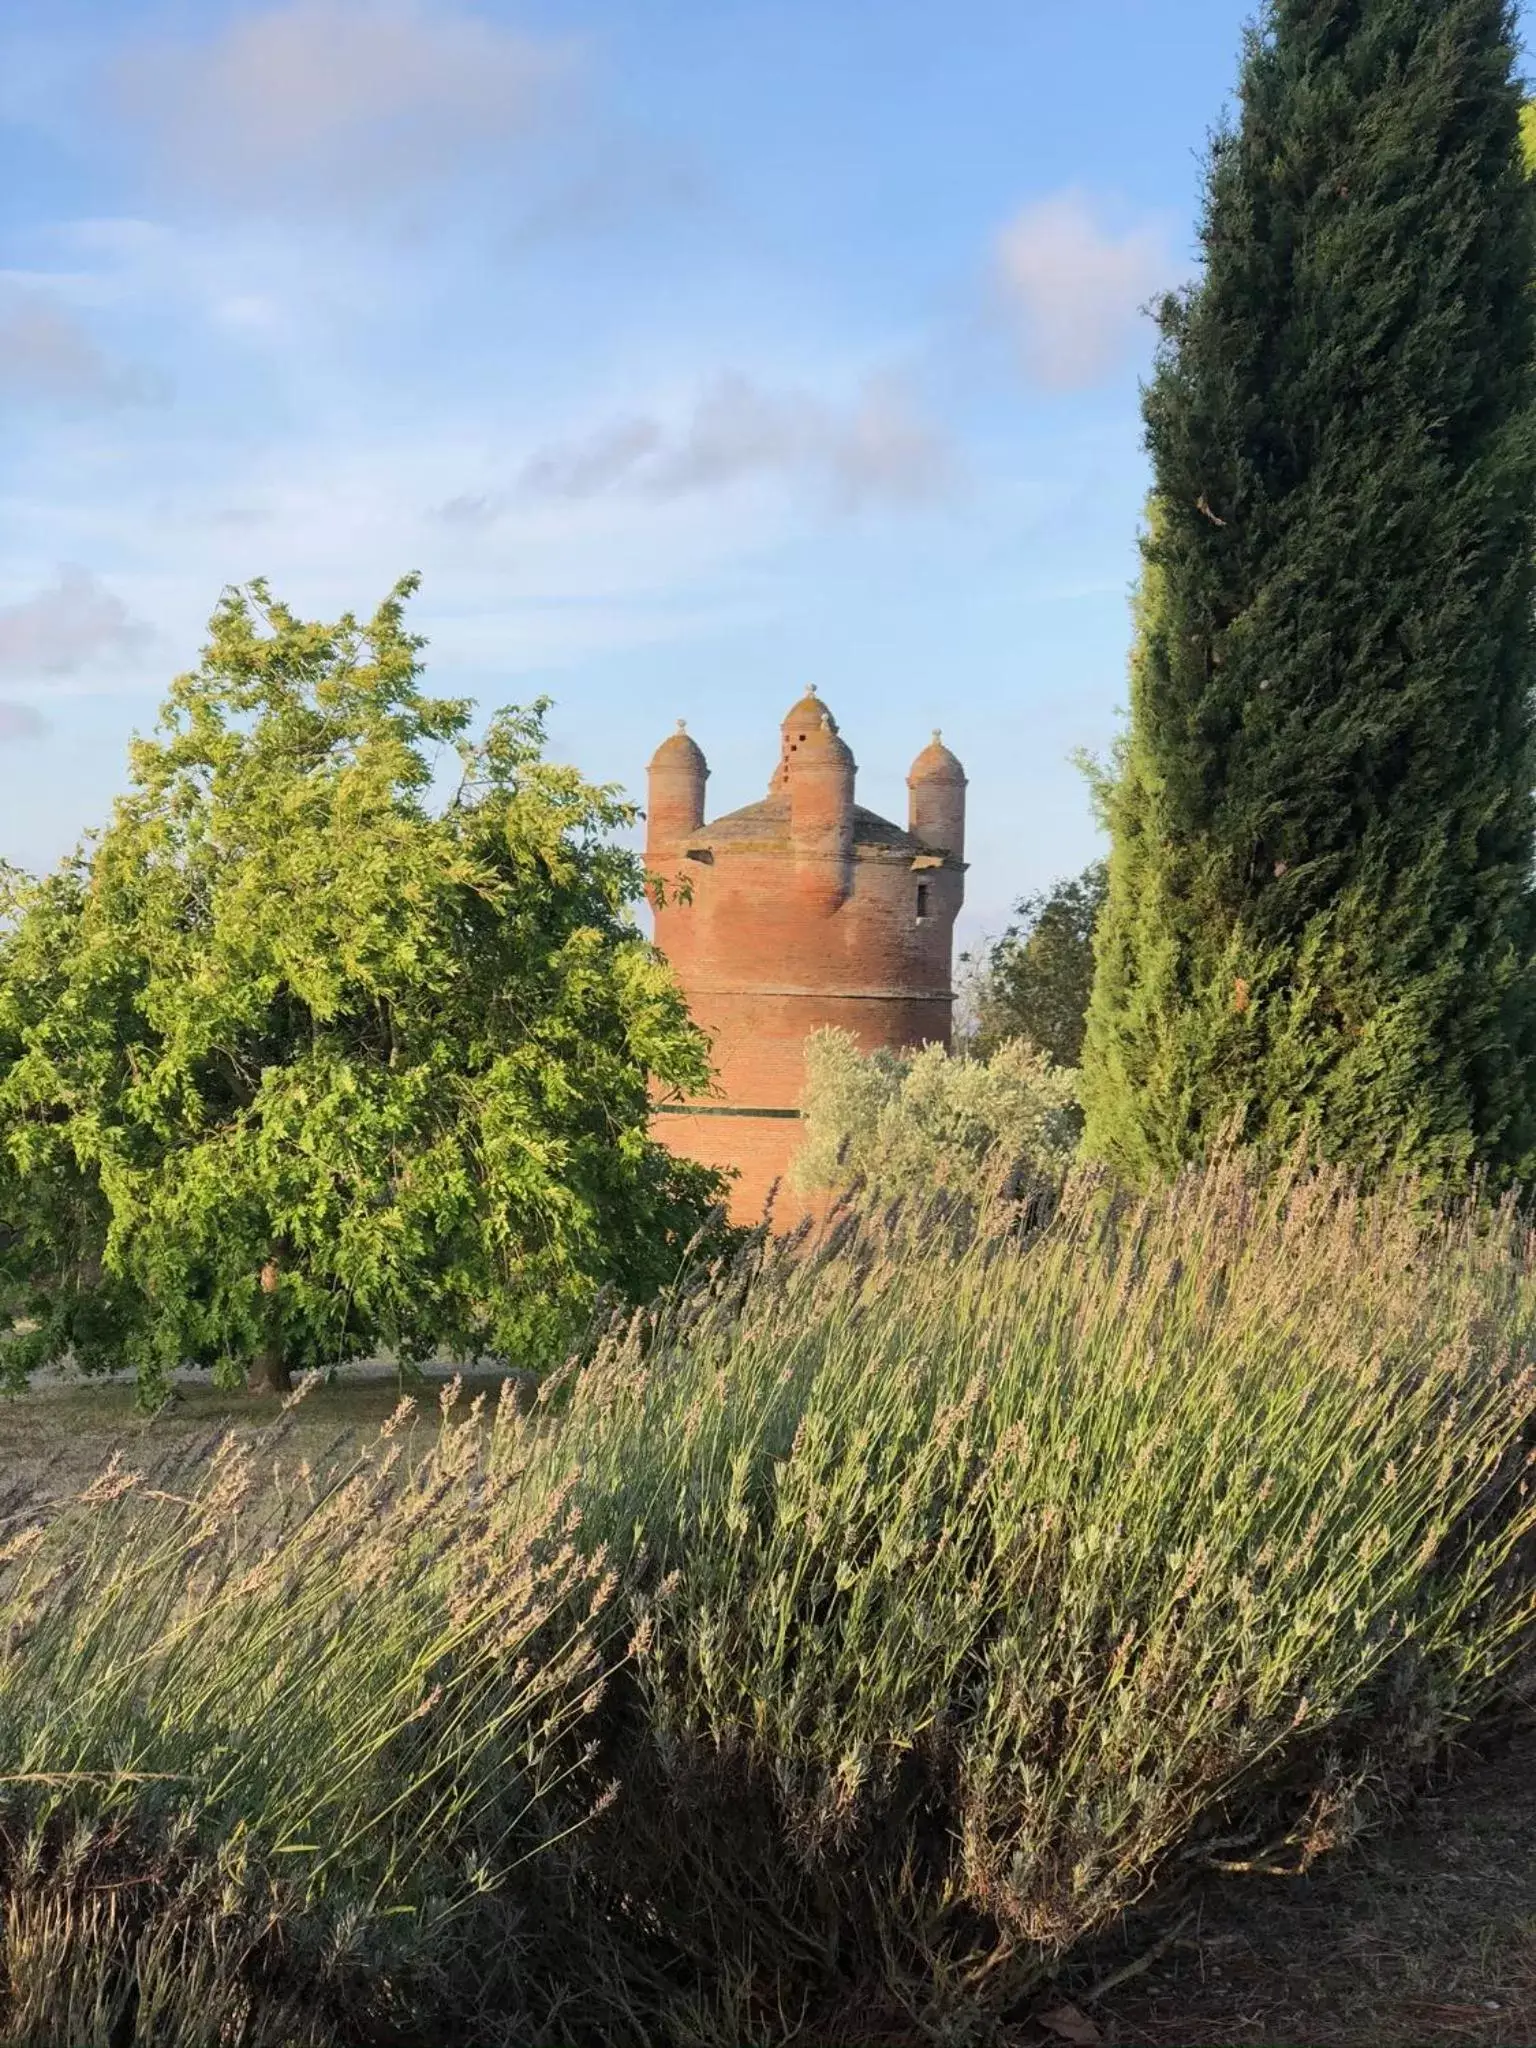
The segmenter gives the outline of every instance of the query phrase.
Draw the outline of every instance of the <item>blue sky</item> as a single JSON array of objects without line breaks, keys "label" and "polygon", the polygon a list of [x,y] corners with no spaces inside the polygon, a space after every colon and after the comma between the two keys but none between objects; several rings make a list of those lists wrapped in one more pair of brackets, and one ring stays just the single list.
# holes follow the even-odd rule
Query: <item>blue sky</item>
[{"label": "blue sky", "polygon": [[1246,5],[1226,0],[623,0],[516,6],[505,0],[6,1],[0,46],[0,853],[31,868],[52,863],[111,804],[131,731],[150,726],[166,681],[192,663],[220,588],[259,573],[306,616],[368,609],[406,569],[424,572],[414,613],[436,685],[495,703],[552,695],[551,751],[642,795],[645,759],[681,715],[710,757],[712,811],[755,799],[767,784],[781,711],[816,682],[860,760],[860,800],[904,819],[906,765],[938,724],[971,774],[969,933],[999,928],[1017,894],[1083,864],[1097,843],[1072,749],[1107,745],[1122,701],[1137,518],[1146,485],[1137,398],[1153,339],[1139,306],[1192,268],[1202,142],[1232,89]]}]

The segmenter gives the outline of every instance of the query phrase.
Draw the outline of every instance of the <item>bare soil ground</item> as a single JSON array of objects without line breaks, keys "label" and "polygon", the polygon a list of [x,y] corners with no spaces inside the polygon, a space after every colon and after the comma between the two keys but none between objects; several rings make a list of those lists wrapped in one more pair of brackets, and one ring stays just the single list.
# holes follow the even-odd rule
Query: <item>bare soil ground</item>
[{"label": "bare soil ground", "polygon": [[[1015,2036],[1019,2043],[1100,2042],[1108,2048],[1507,2048],[1536,2048],[1536,1726],[1510,1736],[1494,1754],[1467,1754],[1401,1819],[1301,1880],[1233,1878],[1207,1896],[1178,1942],[1148,1967],[1097,2001],[1055,2005],[1056,2026],[1034,2021]],[[59,1380],[0,1401],[0,1487],[17,1480],[53,1493],[84,1485],[119,1447],[128,1463],[143,1465],[214,1440],[225,1428],[258,1431],[280,1415],[276,1398],[222,1392],[195,1378],[179,1383],[174,1401],[153,1418],[134,1412],[132,1382]],[[314,1388],[293,1416],[290,1452],[318,1463],[386,1420],[401,1392],[391,1367],[347,1367],[334,1384]],[[435,1426],[435,1397],[453,1371],[434,1367],[418,1396],[422,1428]],[[500,1375],[467,1372],[464,1397],[499,1392]],[[1104,1956],[1105,1972],[1136,1956]]]},{"label": "bare soil ground", "polygon": [[1457,1758],[1441,1782],[1393,1824],[1301,1879],[1228,1878],[1203,1900],[1185,1934],[1155,1964],[1096,2001],[1052,2008],[1053,2024],[1033,2023],[1019,2042],[1100,2041],[1108,2048],[1447,2048],[1536,2048],[1536,1728],[1509,1737],[1497,1754]]}]

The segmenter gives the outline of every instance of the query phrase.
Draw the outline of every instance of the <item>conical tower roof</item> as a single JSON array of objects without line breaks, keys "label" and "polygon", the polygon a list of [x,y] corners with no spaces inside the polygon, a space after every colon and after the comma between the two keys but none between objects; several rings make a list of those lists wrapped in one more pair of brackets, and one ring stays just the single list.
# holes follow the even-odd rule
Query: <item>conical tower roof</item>
[{"label": "conical tower roof", "polygon": [[702,751],[687,732],[686,721],[679,719],[675,731],[658,747],[649,765],[652,770],[661,767],[690,767],[707,774],[707,766]]},{"label": "conical tower roof", "polygon": [[823,760],[829,752],[839,755],[851,767],[856,767],[851,751],[840,737],[837,723],[812,685],[791,708],[781,722],[781,753],[770,782],[770,795],[782,795],[787,791],[790,760],[799,753]]},{"label": "conical tower roof", "polygon": [[943,744],[940,731],[935,729],[930,742],[915,759],[907,779],[910,786],[919,783],[944,783],[964,785],[967,779],[960,762],[950,749]]},{"label": "conical tower roof", "polygon": [[[853,765],[853,756],[850,748],[839,732],[835,722],[823,707],[818,709],[816,716],[802,727],[797,726],[793,751],[804,758],[822,760],[834,757]],[[799,737],[803,730],[804,738]]]},{"label": "conical tower roof", "polygon": [[780,727],[787,736],[793,728],[797,736],[802,729],[808,731],[825,721],[834,733],[838,730],[837,722],[817,693],[815,686],[811,684],[802,696],[786,713]]}]

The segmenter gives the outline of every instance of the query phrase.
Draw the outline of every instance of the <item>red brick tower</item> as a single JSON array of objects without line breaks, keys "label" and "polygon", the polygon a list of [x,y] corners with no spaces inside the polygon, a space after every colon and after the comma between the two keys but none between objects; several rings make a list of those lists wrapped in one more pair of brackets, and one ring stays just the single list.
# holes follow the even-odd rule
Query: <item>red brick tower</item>
[{"label": "red brick tower", "polygon": [[[712,1044],[721,1093],[709,1099],[658,1105],[655,1131],[675,1152],[741,1171],[732,1205],[737,1220],[755,1220],[797,1146],[805,1038],[820,1025],[846,1028],[866,1050],[950,1039],[953,926],[963,897],[965,776],[936,733],[909,773],[909,830],[904,830],[854,803],[856,763],[830,714],[812,689],[783,720],[780,756],[766,799],[705,825],[706,760],[682,727],[657,750],[649,769],[647,862],[665,886],[656,913],[656,936]],[[776,1213],[785,1221],[801,1206],[786,1191]]]}]

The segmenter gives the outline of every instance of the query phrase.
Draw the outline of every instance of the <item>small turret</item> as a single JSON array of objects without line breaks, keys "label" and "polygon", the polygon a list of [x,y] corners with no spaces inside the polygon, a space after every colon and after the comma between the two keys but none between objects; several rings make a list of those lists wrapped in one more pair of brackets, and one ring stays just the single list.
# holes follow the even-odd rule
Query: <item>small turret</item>
[{"label": "small turret", "polygon": [[785,715],[781,722],[781,752],[770,782],[770,796],[786,793],[788,786],[788,771],[792,759],[825,721],[835,735],[838,730],[837,723],[819,697],[815,685],[810,685],[802,696]]},{"label": "small turret", "polygon": [[703,753],[687,733],[685,722],[679,719],[676,731],[657,749],[648,767],[647,858],[653,862],[678,850],[682,841],[702,826],[705,814],[705,785],[709,772]]},{"label": "small turret", "polygon": [[810,909],[828,915],[848,899],[853,882],[854,757],[825,707],[810,693],[789,715],[784,724],[784,749],[780,771],[789,800],[791,840],[795,864],[797,893]]},{"label": "small turret", "polygon": [[934,731],[931,743],[917,756],[907,778],[909,791],[909,829],[915,838],[961,862],[964,857],[966,776],[957,757],[943,745],[939,731]]}]

